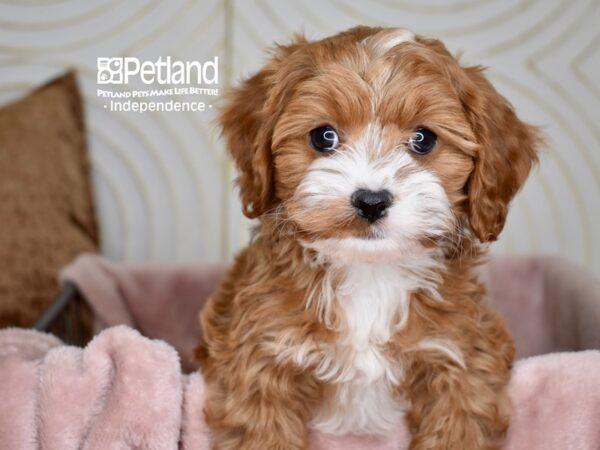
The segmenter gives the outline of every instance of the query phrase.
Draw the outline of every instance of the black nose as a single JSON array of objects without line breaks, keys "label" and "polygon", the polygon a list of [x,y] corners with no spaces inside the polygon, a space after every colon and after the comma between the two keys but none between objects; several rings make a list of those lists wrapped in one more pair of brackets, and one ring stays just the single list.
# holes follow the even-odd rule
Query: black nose
[{"label": "black nose", "polygon": [[369,223],[373,223],[385,215],[386,211],[392,204],[392,195],[388,190],[372,191],[364,189],[359,189],[352,194],[351,199],[351,203],[357,210],[360,216],[368,220]]}]

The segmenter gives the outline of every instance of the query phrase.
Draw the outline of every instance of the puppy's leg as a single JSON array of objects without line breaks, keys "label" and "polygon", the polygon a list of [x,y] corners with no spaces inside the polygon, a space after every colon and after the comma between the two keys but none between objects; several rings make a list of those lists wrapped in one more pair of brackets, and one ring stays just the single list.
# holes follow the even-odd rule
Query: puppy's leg
[{"label": "puppy's leg", "polygon": [[205,401],[205,411],[206,419],[211,431],[212,449],[217,450],[303,450],[307,448],[307,433],[306,424],[309,419],[309,407],[310,399],[315,397],[316,387],[310,380],[296,372],[263,364],[254,366],[253,370],[245,370],[246,374],[243,378],[235,376],[236,368],[228,373],[223,373],[207,382],[207,397]]},{"label": "puppy's leg", "polygon": [[410,450],[497,450],[501,448],[508,428],[510,415],[510,404],[506,389],[510,375],[510,368],[514,352],[511,339],[503,330],[496,330],[495,339],[486,340],[478,339],[471,353],[465,357],[465,368],[443,359],[443,355],[425,352],[416,358],[407,388],[406,395],[411,399],[411,409],[408,415],[409,424],[413,433]]}]

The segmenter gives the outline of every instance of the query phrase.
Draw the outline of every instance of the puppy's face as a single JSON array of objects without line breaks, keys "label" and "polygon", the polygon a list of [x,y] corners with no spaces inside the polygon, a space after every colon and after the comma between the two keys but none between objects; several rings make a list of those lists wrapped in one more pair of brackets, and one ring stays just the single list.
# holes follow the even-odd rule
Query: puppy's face
[{"label": "puppy's face", "polygon": [[269,212],[295,225],[297,239],[326,258],[338,261],[390,261],[425,251],[468,227],[482,242],[495,239],[504,224],[508,203],[525,179],[535,159],[536,131],[519,121],[506,101],[495,91],[476,68],[463,69],[438,41],[421,39],[404,29],[357,28],[319,42],[298,41],[290,46],[279,48],[269,64],[235,92],[221,122],[240,171],[239,185],[247,216],[256,217]]}]

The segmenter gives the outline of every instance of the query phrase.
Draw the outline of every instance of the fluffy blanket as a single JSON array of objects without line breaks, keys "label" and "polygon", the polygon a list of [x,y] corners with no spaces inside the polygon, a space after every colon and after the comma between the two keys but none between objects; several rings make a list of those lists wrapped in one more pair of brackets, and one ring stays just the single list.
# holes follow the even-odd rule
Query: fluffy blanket
[{"label": "fluffy blanket", "polygon": [[[8,329],[0,331],[0,448],[12,449],[85,450],[130,449],[158,450],[181,449],[209,450],[208,431],[203,419],[202,407],[204,391],[201,374],[182,375],[176,350],[163,341],[147,339],[127,326],[116,326],[103,331],[84,349],[65,346],[51,336],[30,330]],[[600,351],[579,352],[550,354],[521,360],[516,365],[510,387],[514,409],[506,450],[599,450],[600,443]],[[315,433],[311,436],[312,450],[397,450],[407,448],[409,437],[404,425],[399,423],[397,432],[385,439],[352,436],[336,437]]]},{"label": "fluffy blanket", "polygon": [[[0,329],[0,449],[208,449],[208,433],[202,414],[203,385],[200,373],[182,374],[178,350],[184,361],[196,338],[196,313],[202,298],[212,290],[220,277],[220,267],[174,267],[116,265],[94,257],[84,257],[64,272],[63,279],[76,282],[95,310],[103,326],[125,321],[129,326],[115,326],[101,331],[85,349],[66,346],[50,335],[22,329]],[[525,258],[494,261],[484,269],[493,302],[502,308],[515,335],[521,356],[555,350],[577,350],[600,347],[598,283],[579,271],[554,260]],[[590,350],[549,354],[520,359],[515,366],[510,388],[514,411],[506,445],[506,450],[600,450],[600,352]],[[336,437],[315,433],[310,436],[313,450],[405,449],[410,439],[403,423],[399,423],[397,431],[385,439],[353,436]],[[173,345],[149,337],[161,337]],[[138,327],[148,338],[132,328]]]}]

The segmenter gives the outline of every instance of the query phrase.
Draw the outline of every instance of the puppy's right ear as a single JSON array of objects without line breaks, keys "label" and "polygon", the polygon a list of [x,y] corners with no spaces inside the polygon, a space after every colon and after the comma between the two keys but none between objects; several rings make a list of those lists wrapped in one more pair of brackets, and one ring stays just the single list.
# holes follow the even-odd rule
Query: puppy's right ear
[{"label": "puppy's right ear", "polygon": [[233,90],[227,100],[227,104],[221,113],[219,121],[226,140],[228,150],[235,162],[239,173],[237,180],[244,213],[249,218],[257,217],[267,210],[271,201],[272,191],[272,164],[269,146],[269,142],[259,142],[258,138],[264,115],[263,109],[269,89],[269,71],[264,69],[245,81],[241,86]]},{"label": "puppy's right ear", "polygon": [[[273,91],[281,90],[278,74],[283,58],[291,54],[296,47],[305,42],[304,38],[297,36],[294,43],[288,46],[279,46],[274,50],[272,59],[258,73],[246,80],[231,92],[219,117],[219,123],[225,136],[228,149],[236,164],[239,174],[237,180],[244,213],[248,218],[256,218],[273,207],[275,203],[273,184],[273,166],[271,148],[272,134],[279,111],[273,104],[282,106],[281,94]],[[271,99],[272,94],[277,94],[278,99]]]}]

